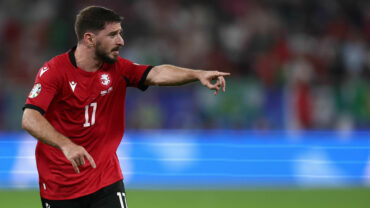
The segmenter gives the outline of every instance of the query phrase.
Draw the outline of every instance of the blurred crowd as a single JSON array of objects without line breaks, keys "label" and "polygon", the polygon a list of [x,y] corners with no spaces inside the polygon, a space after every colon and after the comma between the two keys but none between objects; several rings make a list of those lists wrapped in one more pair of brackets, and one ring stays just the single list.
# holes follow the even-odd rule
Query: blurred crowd
[{"label": "blurred crowd", "polygon": [[125,45],[121,50],[121,56],[141,64],[159,65],[164,63],[187,67],[231,72],[232,76],[227,79],[227,91],[215,96],[199,84],[187,85],[183,87],[151,87],[144,93],[134,89],[128,91],[126,111],[126,126],[130,129],[155,128],[178,129],[267,129],[339,130],[370,129],[370,2],[365,0],[254,0],[123,0],[85,1],[63,0],[2,0],[0,7],[0,130],[19,130],[23,104],[32,86],[36,73],[43,63],[58,54],[67,51],[76,44],[73,26],[75,15],[84,6],[94,4],[111,8],[124,17],[123,25]]}]

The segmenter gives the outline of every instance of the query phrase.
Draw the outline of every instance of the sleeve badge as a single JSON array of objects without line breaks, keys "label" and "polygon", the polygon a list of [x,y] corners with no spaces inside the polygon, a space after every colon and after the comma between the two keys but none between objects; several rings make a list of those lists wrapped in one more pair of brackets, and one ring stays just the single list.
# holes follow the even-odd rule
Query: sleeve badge
[{"label": "sleeve badge", "polygon": [[40,83],[36,83],[29,94],[29,98],[34,98],[38,96],[40,94],[41,90],[41,85]]}]

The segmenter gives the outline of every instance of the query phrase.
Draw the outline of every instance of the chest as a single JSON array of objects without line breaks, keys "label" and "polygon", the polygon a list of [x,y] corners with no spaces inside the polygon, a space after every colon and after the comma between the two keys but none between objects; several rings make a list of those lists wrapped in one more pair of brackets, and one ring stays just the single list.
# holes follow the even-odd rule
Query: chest
[{"label": "chest", "polygon": [[62,89],[59,95],[59,100],[68,106],[76,108],[82,107],[94,102],[102,102],[106,101],[110,99],[117,93],[123,93],[122,91],[125,86],[123,79],[119,77],[118,78],[112,69],[111,71],[97,71],[96,73],[88,74],[82,74],[77,72],[71,71],[64,74],[64,80]]}]

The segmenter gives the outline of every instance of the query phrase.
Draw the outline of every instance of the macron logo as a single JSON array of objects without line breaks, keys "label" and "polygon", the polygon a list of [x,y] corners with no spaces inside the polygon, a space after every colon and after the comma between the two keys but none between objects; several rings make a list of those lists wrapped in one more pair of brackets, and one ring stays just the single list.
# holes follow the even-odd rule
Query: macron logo
[{"label": "macron logo", "polygon": [[40,73],[40,77],[50,68],[47,67],[42,67]]},{"label": "macron logo", "polygon": [[68,83],[70,84],[70,85],[73,92],[74,92],[75,88],[77,84],[76,82],[72,81]]}]

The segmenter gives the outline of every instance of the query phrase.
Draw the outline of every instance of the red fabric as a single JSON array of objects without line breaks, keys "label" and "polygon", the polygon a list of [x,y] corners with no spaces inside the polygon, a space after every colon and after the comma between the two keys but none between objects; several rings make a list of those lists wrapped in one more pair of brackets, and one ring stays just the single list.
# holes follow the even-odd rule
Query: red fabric
[{"label": "red fabric", "polygon": [[[87,72],[73,66],[67,52],[54,58],[48,62],[42,67],[37,75],[35,84],[41,84],[41,89],[38,94],[36,89],[28,98],[26,103],[42,108],[45,112],[44,116],[57,130],[77,144],[82,145],[94,159],[97,166],[94,170],[86,159],[87,164],[79,167],[80,173],[76,174],[71,164],[60,150],[51,146],[38,142],[36,149],[36,159],[39,175],[40,191],[43,198],[54,200],[62,200],[75,198],[90,194],[123,178],[116,152],[124,134],[124,108],[127,83],[127,78],[131,86],[137,87],[145,71],[150,66],[144,65],[137,65],[120,57],[116,63],[112,64],[105,63],[97,72]],[[75,86],[74,91],[71,86]]]}]

